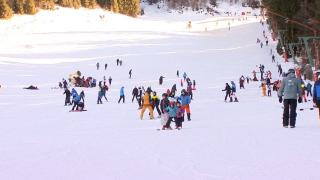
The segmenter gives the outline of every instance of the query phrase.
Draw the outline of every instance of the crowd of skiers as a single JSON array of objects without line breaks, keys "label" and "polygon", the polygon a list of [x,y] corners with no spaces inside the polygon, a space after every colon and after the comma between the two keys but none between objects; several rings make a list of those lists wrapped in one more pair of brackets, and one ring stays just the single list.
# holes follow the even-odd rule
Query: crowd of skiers
[{"label": "crowd of skiers", "polygon": [[[177,94],[177,85],[175,84],[169,89],[162,93],[161,98],[159,98],[158,94],[149,87],[146,89],[142,86],[134,87],[132,91],[132,104],[135,100],[138,105],[138,109],[140,112],[140,118],[142,121],[146,110],[148,110],[150,119],[155,119],[154,112],[158,114],[157,118],[161,118],[161,123],[162,125],[161,130],[168,130],[172,129],[171,124],[174,121],[176,129],[181,129],[185,118],[184,119],[186,113],[186,119],[190,121],[191,117],[190,103],[193,98],[193,92],[196,87],[196,80],[191,81],[186,72],[184,72],[180,80],[181,89],[186,84],[186,89],[181,90],[181,94]],[[88,77],[85,81],[84,77],[77,79],[73,84],[71,80],[68,81],[64,79],[59,84],[60,88],[64,89],[65,101],[65,106],[72,106],[71,111],[85,111],[85,94],[83,90],[79,94],[76,89],[72,88],[70,92],[69,87],[96,87],[91,84],[97,80]],[[108,102],[108,98],[106,97],[106,93],[111,85],[112,81],[111,77],[107,80],[105,76],[104,76],[102,81],[99,81],[98,86],[99,90],[98,93],[97,104],[103,104],[103,99]],[[118,103],[125,103],[125,90],[123,85],[119,92],[119,98]],[[159,85],[162,86],[165,77],[160,75],[159,81]],[[117,66],[122,66],[122,61],[117,58]],[[131,79],[132,73],[132,68],[129,71],[129,79]],[[96,65],[97,71],[101,67],[98,62]],[[176,75],[180,79],[180,73],[178,69]],[[105,69],[107,69],[108,64],[105,64]],[[82,86],[83,83],[89,85]]]}]

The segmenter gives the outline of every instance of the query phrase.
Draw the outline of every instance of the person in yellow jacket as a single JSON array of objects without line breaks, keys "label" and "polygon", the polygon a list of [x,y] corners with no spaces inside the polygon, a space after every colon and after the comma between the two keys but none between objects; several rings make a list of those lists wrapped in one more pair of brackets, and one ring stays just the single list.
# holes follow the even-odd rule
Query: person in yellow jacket
[{"label": "person in yellow jacket", "polygon": [[150,113],[150,119],[154,119],[153,110],[151,100],[150,94],[147,92],[146,91],[143,97],[143,103],[141,111],[140,118],[142,121],[144,113],[146,109],[148,109]]},{"label": "person in yellow jacket", "polygon": [[262,86],[262,96],[266,96],[267,95],[266,90],[267,92],[267,88],[265,83],[262,83],[261,88]]}]

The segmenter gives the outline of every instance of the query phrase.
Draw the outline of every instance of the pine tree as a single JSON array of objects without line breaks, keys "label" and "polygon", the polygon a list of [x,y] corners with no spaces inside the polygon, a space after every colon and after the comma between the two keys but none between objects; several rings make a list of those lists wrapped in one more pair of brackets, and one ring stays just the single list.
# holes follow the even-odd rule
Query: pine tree
[{"label": "pine tree", "polygon": [[13,12],[9,5],[8,5],[6,0],[0,0],[0,18],[8,19],[12,17],[13,13]]},{"label": "pine tree", "polygon": [[71,0],[72,2],[72,4],[73,8],[78,9],[81,7],[81,1],[79,0]]},{"label": "pine tree", "polygon": [[24,6],[24,12],[25,14],[29,14],[31,15],[36,14],[37,11],[36,8],[34,0],[26,0]]},{"label": "pine tree", "polygon": [[34,0],[35,2],[35,6],[42,9],[53,10],[55,6],[55,1],[53,0]]},{"label": "pine tree", "polygon": [[128,9],[129,7],[128,11],[128,15],[134,17],[138,16],[140,13],[140,1],[138,0],[129,0],[128,2],[129,4]]},{"label": "pine tree", "polygon": [[19,14],[24,14],[24,0],[14,0],[13,3],[13,7],[14,13]]},{"label": "pine tree", "polygon": [[115,13],[118,13],[119,11],[119,9],[118,0],[111,0],[110,3],[110,10]]},{"label": "pine tree", "polygon": [[89,7],[87,7],[93,9],[96,8],[97,4],[96,0],[89,0]]},{"label": "pine tree", "polygon": [[82,7],[89,8],[89,1],[91,0],[81,0],[81,5]]}]

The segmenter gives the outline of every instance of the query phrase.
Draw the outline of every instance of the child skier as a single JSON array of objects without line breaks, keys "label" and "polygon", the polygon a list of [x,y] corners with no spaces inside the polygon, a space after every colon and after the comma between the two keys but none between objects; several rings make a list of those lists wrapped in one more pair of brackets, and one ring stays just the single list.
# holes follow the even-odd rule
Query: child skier
[{"label": "child skier", "polygon": [[191,99],[186,90],[184,88],[181,92],[180,100],[183,110],[186,111],[187,115],[188,122],[189,121],[191,121],[191,114],[190,107]]},{"label": "child skier", "polygon": [[160,103],[160,101],[159,97],[158,97],[156,92],[154,91],[152,94],[151,98],[152,102],[152,106],[153,110],[156,109],[160,118],[161,115],[161,112],[159,107]]},{"label": "child skier", "polygon": [[175,103],[176,102],[170,102],[170,104],[166,109],[166,110],[168,113],[169,117],[167,122],[165,126],[165,130],[166,129],[172,130],[171,126],[170,126],[172,121],[176,121],[177,106],[176,108]]},{"label": "child skier", "polygon": [[267,92],[268,96],[271,97],[271,91],[272,87],[271,89],[271,84],[268,84],[267,87],[268,91]]},{"label": "child skier", "polygon": [[176,129],[180,130],[182,127],[182,123],[184,120],[184,110],[181,106],[181,104],[182,103],[178,102],[176,104],[177,111],[176,109],[176,119],[175,121],[176,125]]}]

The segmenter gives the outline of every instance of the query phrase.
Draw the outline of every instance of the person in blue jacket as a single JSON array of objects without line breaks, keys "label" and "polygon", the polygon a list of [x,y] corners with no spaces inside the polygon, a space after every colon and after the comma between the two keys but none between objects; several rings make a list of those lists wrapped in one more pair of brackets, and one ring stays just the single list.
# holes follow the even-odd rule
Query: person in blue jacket
[{"label": "person in blue jacket", "polygon": [[73,97],[73,104],[74,104],[71,111],[77,110],[78,108],[79,103],[81,99],[80,95],[77,95]]},{"label": "person in blue jacket", "polygon": [[181,96],[179,97],[179,101],[181,104],[182,108],[186,113],[187,111],[187,117],[188,121],[191,121],[191,114],[190,107],[191,99],[186,90],[184,88],[181,92]]},{"label": "person in blue jacket", "polygon": [[122,86],[120,90],[120,97],[118,101],[119,104],[122,99],[124,104],[125,102],[125,98],[124,87]]},{"label": "person in blue jacket", "polygon": [[313,89],[313,101],[315,106],[319,108],[319,119],[320,117],[320,76],[319,74],[318,79],[315,83]]},{"label": "person in blue jacket", "polygon": [[172,129],[170,125],[172,121],[175,121],[176,119],[177,111],[177,107],[175,106],[175,102],[171,101],[173,102],[170,102],[169,106],[164,109],[168,112],[169,118],[165,126],[165,129],[169,129],[170,131]]},{"label": "person in blue jacket", "polygon": [[102,101],[103,94],[103,90],[101,89],[98,93],[98,97],[97,104],[103,104]]}]

